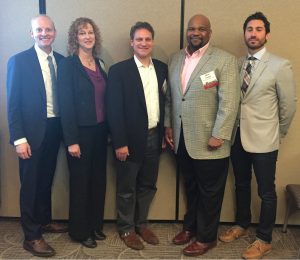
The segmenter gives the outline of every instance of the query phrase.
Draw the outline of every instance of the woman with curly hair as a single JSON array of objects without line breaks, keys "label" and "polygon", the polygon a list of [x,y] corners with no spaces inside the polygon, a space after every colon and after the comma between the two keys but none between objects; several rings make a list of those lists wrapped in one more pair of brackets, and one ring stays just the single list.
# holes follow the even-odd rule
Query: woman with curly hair
[{"label": "woman with curly hair", "polygon": [[70,175],[70,198],[69,221],[69,234],[72,239],[79,242],[86,247],[93,248],[97,246],[96,240],[102,240],[107,237],[102,233],[106,184],[107,133],[107,128],[104,102],[107,76],[103,68],[103,63],[99,58],[100,45],[101,40],[99,30],[94,21],[88,18],[78,18],[71,25],[68,36],[68,48],[69,56],[60,63],[58,67],[58,82],[60,111],[65,143],[67,147],[67,158]]}]

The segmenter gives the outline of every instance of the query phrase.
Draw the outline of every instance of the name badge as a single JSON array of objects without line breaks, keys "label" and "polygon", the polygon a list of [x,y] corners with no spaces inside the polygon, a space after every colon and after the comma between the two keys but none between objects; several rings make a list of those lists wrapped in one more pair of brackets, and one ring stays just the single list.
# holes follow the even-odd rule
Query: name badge
[{"label": "name badge", "polygon": [[204,87],[204,89],[207,89],[218,86],[219,84],[219,83],[216,76],[214,71],[210,71],[212,72],[209,72],[200,76],[202,83]]}]

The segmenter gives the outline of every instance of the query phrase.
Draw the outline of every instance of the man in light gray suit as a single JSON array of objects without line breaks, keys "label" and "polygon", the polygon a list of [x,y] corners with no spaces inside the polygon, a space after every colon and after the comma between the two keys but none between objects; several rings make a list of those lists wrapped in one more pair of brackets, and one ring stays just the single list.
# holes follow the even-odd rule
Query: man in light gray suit
[{"label": "man in light gray suit", "polygon": [[295,112],[296,103],[295,90],[295,84],[290,62],[268,52],[264,46],[269,36],[270,24],[267,19],[260,11],[249,16],[244,23],[244,39],[248,49],[248,54],[240,60],[240,75],[242,82],[240,113],[237,122],[239,126],[236,131],[234,144],[232,148],[231,157],[235,178],[237,211],[236,216],[237,225],[219,235],[220,241],[229,242],[247,234],[246,230],[251,222],[251,213],[250,209],[251,199],[251,179],[253,167],[258,187],[258,194],[262,201],[261,206],[259,223],[254,243],[247,248],[241,256],[246,259],[259,259],[271,251],[272,230],[275,222],[277,199],[275,187],[275,176],[277,156],[281,137],[286,135]]},{"label": "man in light gray suit", "polygon": [[167,142],[175,151],[181,172],[184,178],[187,203],[187,211],[184,218],[183,230],[173,238],[173,243],[179,245],[188,243],[192,237],[196,235],[196,240],[191,244],[183,249],[183,254],[191,256],[202,255],[216,245],[218,227],[228,168],[232,131],[237,114],[240,95],[239,90],[239,80],[237,62],[235,57],[224,51],[212,46],[209,41],[212,33],[209,19],[203,15],[195,15],[189,21],[186,34],[188,46],[174,55],[169,61],[169,85],[165,111],[165,137]]}]

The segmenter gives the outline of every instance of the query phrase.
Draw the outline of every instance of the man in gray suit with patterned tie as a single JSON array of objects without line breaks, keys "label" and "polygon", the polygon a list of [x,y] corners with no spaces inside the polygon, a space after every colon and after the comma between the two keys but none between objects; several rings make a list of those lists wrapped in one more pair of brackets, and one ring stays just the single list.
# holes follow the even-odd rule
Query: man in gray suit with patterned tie
[{"label": "man in gray suit with patterned tie", "polygon": [[237,122],[237,128],[231,154],[231,158],[235,177],[236,195],[236,225],[219,235],[219,239],[224,242],[230,242],[247,234],[247,229],[251,222],[251,179],[253,167],[258,187],[258,194],[261,199],[260,219],[256,234],[256,240],[243,252],[242,257],[246,259],[259,259],[271,251],[272,230],[275,223],[277,200],[275,185],[275,171],[280,139],[286,135],[295,112],[296,103],[295,92],[295,84],[291,66],[289,61],[273,55],[266,50],[265,45],[268,39],[270,30],[270,23],[260,11],[249,16],[244,23],[244,39],[248,49],[248,55],[240,59],[240,75],[242,82],[240,113]]},{"label": "man in gray suit with patterned tie", "polygon": [[212,33],[209,19],[203,15],[195,15],[189,21],[186,34],[188,46],[171,57],[169,64],[169,85],[165,113],[165,137],[167,142],[175,151],[181,172],[184,178],[187,203],[187,211],[184,218],[183,230],[173,238],[173,243],[179,245],[188,243],[192,237],[196,235],[196,240],[184,249],[183,254],[191,256],[202,255],[216,245],[218,227],[228,168],[232,131],[237,114],[240,95],[238,70],[236,58],[228,53],[211,45],[209,41]]}]

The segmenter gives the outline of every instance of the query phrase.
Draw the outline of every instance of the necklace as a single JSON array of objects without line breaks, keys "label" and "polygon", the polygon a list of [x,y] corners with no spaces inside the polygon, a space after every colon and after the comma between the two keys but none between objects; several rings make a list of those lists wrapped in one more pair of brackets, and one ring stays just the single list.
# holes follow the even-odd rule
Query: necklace
[{"label": "necklace", "polygon": [[93,66],[95,62],[95,61],[93,57],[91,58],[85,58],[87,59],[80,57],[81,62],[89,67]]},{"label": "necklace", "polygon": [[86,63],[89,65],[87,66],[92,66],[94,63],[94,59],[88,59],[90,60],[86,60]]}]

